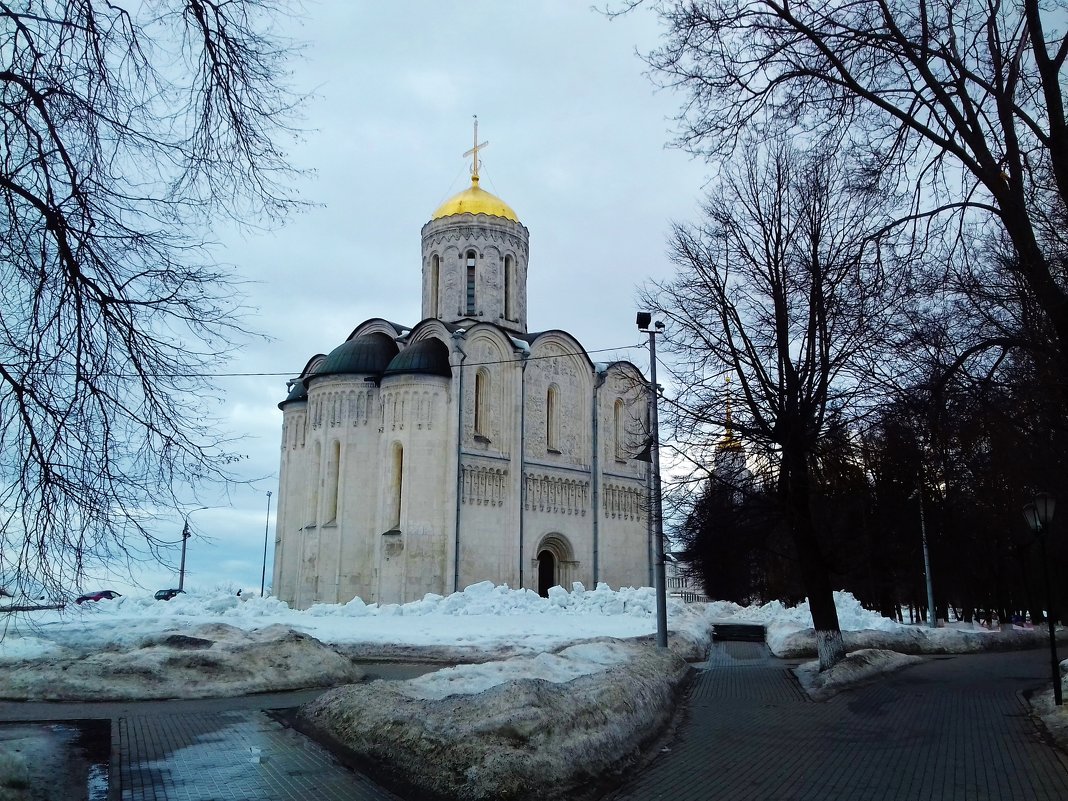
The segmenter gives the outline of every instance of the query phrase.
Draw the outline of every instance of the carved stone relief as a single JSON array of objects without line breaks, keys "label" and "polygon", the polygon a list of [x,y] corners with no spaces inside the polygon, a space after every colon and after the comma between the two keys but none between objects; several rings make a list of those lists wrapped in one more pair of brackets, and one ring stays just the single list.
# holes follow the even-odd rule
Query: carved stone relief
[{"label": "carved stone relief", "polygon": [[501,506],[504,502],[508,487],[508,470],[504,468],[492,468],[465,464],[461,467],[463,472],[462,479],[461,500],[463,504],[474,505]]},{"label": "carved stone relief", "polygon": [[528,510],[582,516],[588,514],[590,482],[584,479],[567,479],[546,474],[526,473],[524,477],[525,491],[524,507]]},{"label": "carved stone relief", "polygon": [[404,430],[406,426],[421,430],[431,430],[433,426],[435,406],[440,402],[440,392],[428,390],[396,389],[382,392],[382,404],[384,413],[383,426],[385,430],[399,431]]},{"label": "carved stone relief", "polygon": [[[572,463],[583,463],[589,420],[586,401],[582,394],[583,386],[572,358],[556,345],[550,345],[543,350],[539,350],[527,376],[528,452],[541,457],[560,454]],[[551,451],[547,440],[548,414],[547,396],[550,386],[556,387],[555,415],[555,439]]]},{"label": "carved stone relief", "polygon": [[645,519],[645,494],[644,490],[612,483],[606,483],[602,491],[602,504],[604,514],[611,518],[630,520]]}]

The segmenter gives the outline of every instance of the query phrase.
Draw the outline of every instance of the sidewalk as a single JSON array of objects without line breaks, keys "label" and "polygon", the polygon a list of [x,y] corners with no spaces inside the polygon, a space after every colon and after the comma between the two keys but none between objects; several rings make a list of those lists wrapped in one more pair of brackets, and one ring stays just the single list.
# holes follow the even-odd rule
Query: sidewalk
[{"label": "sidewalk", "polygon": [[765,646],[747,643],[716,643],[709,663],[691,688],[686,716],[673,743],[635,781],[609,797],[615,801],[713,799],[720,801],[1059,801],[1068,798],[1068,757],[1045,741],[1030,718],[1021,692],[1049,681],[1045,651],[1030,651],[933,658],[925,663],[821,703],[811,703],[787,672],[788,664],[768,656]]},{"label": "sidewalk", "polygon": [[[706,801],[1054,801],[1068,798],[1068,757],[1048,744],[1030,719],[1021,692],[1047,682],[1045,651],[1029,651],[938,658],[821,703],[811,703],[788,672],[788,663],[770,657],[762,643],[716,643],[707,664],[690,689],[683,720],[667,750],[630,783],[608,797],[614,801]],[[401,801],[398,797],[342,766],[326,749],[274,720],[265,710],[294,707],[313,699],[319,690],[229,699],[88,704],[0,703],[0,721],[105,720],[110,722],[111,761],[109,801],[300,801],[310,798],[340,801]]]},{"label": "sidewalk", "polygon": [[111,756],[108,801],[303,801],[312,798],[328,801],[400,801],[398,797],[341,765],[326,749],[274,720],[265,710],[298,706],[316,697],[321,690],[225,699],[112,703],[0,703],[0,721],[107,720],[110,724]]}]

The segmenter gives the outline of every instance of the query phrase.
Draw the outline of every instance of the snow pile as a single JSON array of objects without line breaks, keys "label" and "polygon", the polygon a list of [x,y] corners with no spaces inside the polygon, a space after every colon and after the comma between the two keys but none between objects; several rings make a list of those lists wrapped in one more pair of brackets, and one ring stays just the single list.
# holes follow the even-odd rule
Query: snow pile
[{"label": "snow pile", "polygon": [[554,683],[563,683],[585,675],[603,672],[628,660],[632,653],[629,647],[617,642],[582,644],[568,647],[555,654],[542,654],[532,657],[517,657],[507,660],[448,668],[399,684],[397,689],[412,698],[427,700],[439,700],[450,695],[479,693],[508,681],[520,679],[538,679]]},{"label": "snow pile", "polygon": [[[366,604],[358,597],[344,605],[318,604],[308,610],[307,615],[323,617],[338,616],[360,617],[380,615],[405,617],[435,615],[471,616],[476,615],[511,616],[520,615],[626,615],[645,617],[655,614],[655,591],[651,588],[622,588],[615,591],[601,581],[593,591],[587,590],[581,582],[573,582],[571,593],[559,586],[550,588],[546,599],[529,589],[512,590],[506,586],[484,581],[469,586],[462,591],[446,596],[428,593],[423,599],[405,604]],[[685,613],[686,605],[674,599],[669,599],[670,610],[677,614]]]},{"label": "snow pile", "polygon": [[[741,622],[764,625],[767,644],[775,655],[784,658],[794,658],[815,653],[815,641],[809,604],[807,600],[793,607],[788,607],[778,600],[763,605],[746,607],[723,601],[709,602],[707,614],[714,622]],[[868,631],[897,632],[908,628],[867,609],[849,592],[835,591],[834,600],[842,632]]]},{"label": "snow pile", "polygon": [[116,700],[225,697],[268,691],[276,691],[335,685],[362,679],[363,674],[351,661],[308,635],[275,625],[251,632],[219,623],[168,632],[164,631],[133,647],[116,647],[86,656],[69,650],[45,660],[27,663],[9,660],[5,668],[6,679],[0,686],[0,697],[21,700]]},{"label": "snow pile", "polygon": [[[135,649],[164,629],[177,631],[211,623],[222,623],[251,632],[274,623],[306,634],[341,648],[354,657],[397,658],[431,658],[469,662],[509,654],[538,654],[576,643],[607,637],[623,639],[651,637],[656,631],[655,594],[651,588],[613,590],[601,582],[593,591],[576,582],[570,592],[554,587],[546,599],[529,590],[515,590],[484,581],[447,596],[431,594],[408,604],[368,604],[357,597],[345,604],[319,604],[306,611],[294,610],[278,599],[216,592],[184,594],[164,603],[147,596],[130,596],[53,611],[27,613],[0,639],[0,664],[81,653],[85,656],[109,649]],[[673,644],[689,658],[702,657],[711,636],[704,606],[669,600],[667,616]]]},{"label": "snow pile", "polygon": [[[408,795],[473,799],[524,799],[572,796],[576,790],[590,791],[592,777],[612,777],[636,762],[642,749],[669,721],[688,666],[679,656],[649,646],[617,644],[581,647],[559,655],[562,660],[600,665],[598,672],[579,676],[564,684],[540,678],[514,678],[481,691],[475,700],[467,692],[475,692],[479,677],[472,674],[465,690],[440,697],[414,697],[411,688],[379,681],[331,690],[301,710],[303,723],[324,732],[385,773],[386,778],[412,788]],[[551,669],[555,679],[565,680],[558,664]]]},{"label": "snow pile", "polygon": [[[755,624],[771,625],[787,630],[801,630],[813,626],[809,604],[806,600],[793,607],[788,607],[779,601],[773,601],[758,607],[745,607],[725,601],[715,601],[708,604],[708,613],[713,619],[725,621],[740,618]],[[837,591],[833,593],[841,629],[846,630],[893,630],[902,626],[878,613],[865,609],[856,597],[846,591]]]},{"label": "snow pile", "polygon": [[798,666],[792,670],[804,689],[816,700],[823,700],[843,689],[853,687],[899,670],[903,668],[923,661],[921,657],[903,654],[893,651],[877,649],[865,649],[849,653],[844,659],[826,671],[819,672],[819,661],[811,661]]}]

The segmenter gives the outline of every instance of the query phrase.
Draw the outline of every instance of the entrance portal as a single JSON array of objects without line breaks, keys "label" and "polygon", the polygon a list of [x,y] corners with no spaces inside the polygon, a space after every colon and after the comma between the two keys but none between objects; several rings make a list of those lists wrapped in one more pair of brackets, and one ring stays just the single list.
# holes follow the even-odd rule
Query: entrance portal
[{"label": "entrance portal", "polygon": [[552,552],[548,550],[542,550],[538,555],[538,591],[540,596],[544,597],[548,597],[548,591],[550,587],[554,586],[558,583],[556,577],[557,571],[556,558]]}]

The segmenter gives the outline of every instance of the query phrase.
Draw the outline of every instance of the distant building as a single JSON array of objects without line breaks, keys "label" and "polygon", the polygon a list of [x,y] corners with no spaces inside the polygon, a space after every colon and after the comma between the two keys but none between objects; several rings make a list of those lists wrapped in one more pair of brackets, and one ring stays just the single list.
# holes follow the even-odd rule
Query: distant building
[{"label": "distant building", "polygon": [[728,399],[726,409],[725,432],[716,446],[712,474],[713,480],[730,491],[732,500],[735,505],[740,503],[746,491],[752,487],[753,477],[746,463],[746,456],[742,442],[733,431],[731,405]]},{"label": "distant building", "polygon": [[[746,494],[753,486],[753,476],[746,463],[746,456],[743,444],[733,430],[731,404],[727,400],[724,433],[716,445],[712,473],[705,488],[722,494],[723,501],[730,507],[738,507]],[[668,565],[666,580],[669,592],[674,596],[689,602],[710,600],[705,593],[704,578],[698,568],[693,563],[673,558]]]},{"label": "distant building", "polygon": [[645,463],[630,458],[645,439],[647,407],[644,377],[631,362],[593,363],[576,338],[562,330],[527,331],[528,231],[508,204],[479,187],[477,129],[471,186],[445,202],[422,229],[422,321],[410,328],[377,317],[359,324],[343,344],[311,359],[282,404],[283,426],[273,585],[277,596],[301,609],[317,602],[345,602],[358,595],[368,602],[408,602],[429,593],[446,594],[483,579],[546,593],[550,585],[604,581],[613,586],[646,584],[649,573]]}]

